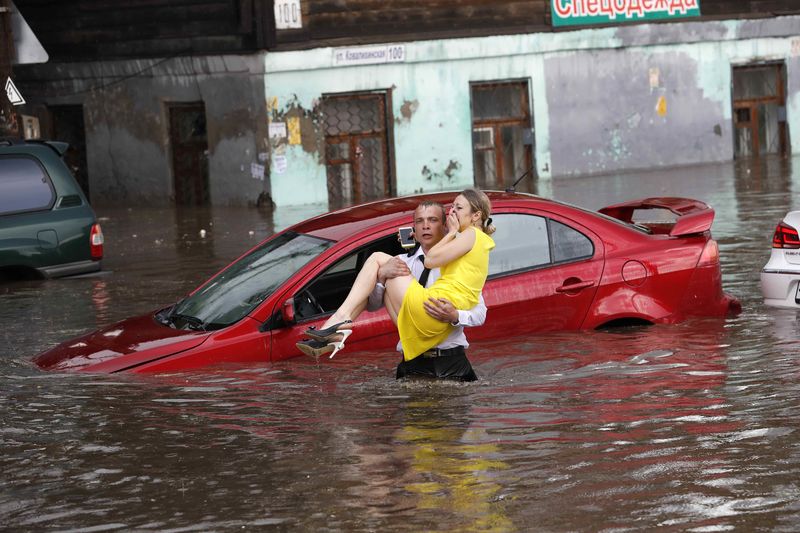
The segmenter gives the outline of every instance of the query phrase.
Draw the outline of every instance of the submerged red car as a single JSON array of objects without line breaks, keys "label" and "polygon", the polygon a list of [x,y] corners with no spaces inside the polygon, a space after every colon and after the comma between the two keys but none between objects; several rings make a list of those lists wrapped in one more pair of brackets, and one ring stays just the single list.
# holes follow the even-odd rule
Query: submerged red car
[{"label": "submerged red car", "polygon": [[[680,198],[650,198],[610,206],[595,212],[528,194],[491,192],[496,247],[490,255],[490,272],[483,294],[489,310],[485,325],[467,332],[471,341],[555,330],[588,329],[636,324],[677,323],[691,316],[722,316],[740,310],[739,302],[722,291],[718,246],[710,234],[715,211],[703,202]],[[449,204],[456,192],[398,198],[365,204],[321,215],[290,227],[255,246],[180,301],[154,313],[122,321],[61,344],[35,358],[36,365],[47,370],[99,372],[163,372],[196,368],[214,364],[276,361],[301,355],[295,344],[307,327],[320,324],[344,299],[361,265],[372,252],[402,253],[397,237],[397,227],[410,225],[417,204],[425,198]],[[385,311],[362,313],[343,353],[364,350],[392,351],[397,341],[396,329]]]}]

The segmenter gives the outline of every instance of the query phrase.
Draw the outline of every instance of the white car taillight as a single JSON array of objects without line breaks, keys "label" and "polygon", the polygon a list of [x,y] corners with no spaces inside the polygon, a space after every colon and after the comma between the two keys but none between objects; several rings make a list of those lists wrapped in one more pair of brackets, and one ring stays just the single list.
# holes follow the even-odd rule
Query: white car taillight
[{"label": "white car taillight", "polygon": [[90,252],[93,260],[100,260],[103,256],[103,251],[104,237],[100,225],[96,223],[91,227],[90,238]]},{"label": "white car taillight", "polygon": [[783,222],[780,222],[777,226],[774,233],[772,243],[772,248],[792,249],[796,249],[800,248],[800,240],[797,229],[794,228]]},{"label": "white car taillight", "polygon": [[717,242],[713,239],[709,239],[705,246],[698,262],[697,267],[714,265],[719,263],[719,251]]}]

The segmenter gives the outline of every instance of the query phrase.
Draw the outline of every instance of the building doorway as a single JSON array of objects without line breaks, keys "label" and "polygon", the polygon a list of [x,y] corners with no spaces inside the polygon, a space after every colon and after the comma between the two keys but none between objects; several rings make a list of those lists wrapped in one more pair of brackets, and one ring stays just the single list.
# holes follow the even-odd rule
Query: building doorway
[{"label": "building doorway", "polygon": [[391,196],[394,192],[390,147],[391,143],[391,116],[390,93],[386,91],[338,95],[324,95],[322,101],[322,109],[325,131],[327,181],[329,208],[336,208]]},{"label": "building doorway", "polygon": [[785,68],[782,62],[734,67],[733,72],[733,107],[735,138],[735,158],[756,157],[768,154],[787,155],[787,136],[785,90]]},{"label": "building doorway", "polygon": [[515,187],[517,191],[536,193],[536,178],[533,157],[533,136],[528,87],[528,81],[508,81],[506,82],[476,82],[471,84],[472,127],[475,185],[482,189],[504,189],[513,185],[518,178],[528,173]]},{"label": "building doorway", "polygon": [[174,196],[176,205],[197,206],[209,205],[210,201],[208,166],[208,149],[205,112],[203,102],[183,104],[171,104],[168,109],[169,119],[169,133],[172,156],[172,169],[174,181]]},{"label": "building doorway", "polygon": [[57,105],[48,107],[52,131],[49,137],[53,140],[67,142],[69,146],[64,156],[65,161],[85,195],[87,199],[91,201],[86,150],[86,144],[83,105]]}]

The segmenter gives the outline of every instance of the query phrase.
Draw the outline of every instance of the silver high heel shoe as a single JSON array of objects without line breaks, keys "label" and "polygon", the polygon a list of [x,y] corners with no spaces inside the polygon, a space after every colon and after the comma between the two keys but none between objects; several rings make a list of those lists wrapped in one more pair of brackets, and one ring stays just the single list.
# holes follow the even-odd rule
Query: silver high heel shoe
[{"label": "silver high heel shoe", "polygon": [[333,358],[336,353],[345,347],[345,340],[352,334],[352,330],[348,329],[338,331],[342,336],[341,340],[328,342],[322,340],[310,339],[301,341],[296,343],[296,347],[302,352],[317,359],[323,355],[332,352],[329,358]]},{"label": "silver high heel shoe", "polygon": [[342,338],[338,341],[333,341],[328,345],[333,345],[334,349],[329,358],[333,358],[336,353],[345,347],[345,341],[352,333],[351,329],[338,330],[342,334]]},{"label": "silver high heel shoe", "polygon": [[352,320],[346,320],[335,324],[334,324],[324,329],[318,329],[313,326],[308,328],[303,334],[315,340],[327,342],[333,340],[330,338],[347,329],[338,329],[341,327],[347,325],[352,324]]}]

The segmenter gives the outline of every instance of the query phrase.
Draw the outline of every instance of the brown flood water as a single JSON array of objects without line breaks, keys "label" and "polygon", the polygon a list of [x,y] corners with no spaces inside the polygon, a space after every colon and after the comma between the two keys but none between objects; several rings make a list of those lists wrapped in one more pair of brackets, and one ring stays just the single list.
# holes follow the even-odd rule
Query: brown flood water
[{"label": "brown flood water", "polygon": [[671,531],[796,530],[800,527],[800,345],[796,312],[763,307],[759,290],[759,271],[768,258],[772,230],[787,210],[799,209],[800,159],[748,165],[725,164],[618,176],[572,179],[540,184],[540,194],[594,209],[637,196],[688,196],[711,202],[718,214],[712,231],[720,244],[725,289],[743,301],[741,316],[611,332],[567,332],[472,345],[471,358],[482,380],[475,384],[399,383],[392,378],[396,354],[349,357],[346,351],[328,364],[298,359],[277,364],[150,377],[54,374],[39,372],[29,361],[34,354],[79,333],[175,301],[258,240],[320,210],[320,206],[269,213],[250,209],[170,210],[142,209],[98,209],[107,239],[105,272],[95,277],[0,285],[0,530],[150,531],[297,530],[322,531]]}]

